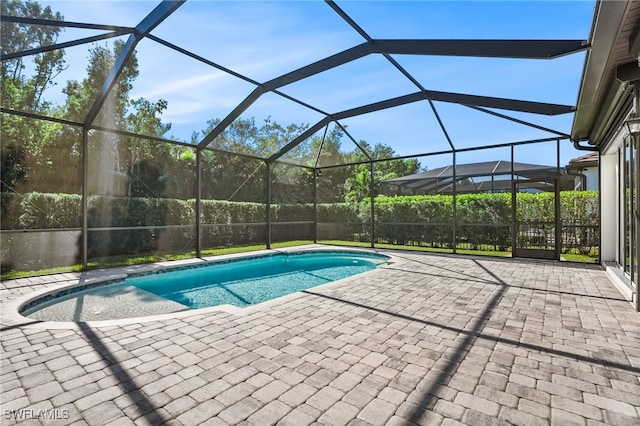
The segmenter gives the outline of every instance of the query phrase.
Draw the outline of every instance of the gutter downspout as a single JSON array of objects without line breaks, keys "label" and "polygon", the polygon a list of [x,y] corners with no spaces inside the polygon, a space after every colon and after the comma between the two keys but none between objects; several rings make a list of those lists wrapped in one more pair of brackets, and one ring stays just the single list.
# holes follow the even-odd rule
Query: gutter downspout
[{"label": "gutter downspout", "polygon": [[599,151],[599,148],[596,146],[586,145],[588,146],[580,145],[580,141],[573,141],[574,148],[578,150],[584,151],[588,151],[595,152]]},{"label": "gutter downspout", "polygon": [[[581,171],[578,171],[575,172],[566,167],[565,166],[565,171],[569,176],[573,176],[580,177],[581,183],[581,190],[586,191],[587,179],[586,175],[580,172],[585,169],[581,169]],[[575,184],[574,186],[574,191],[575,189]]]},{"label": "gutter downspout", "polygon": [[[636,187],[632,187],[632,191],[635,192],[633,201],[635,209],[632,210],[633,219],[635,222],[635,233],[635,250],[632,250],[632,256],[634,257],[636,270],[635,279],[635,310],[640,313],[640,269],[638,266],[638,249],[640,249],[640,216],[639,212],[640,194],[638,194],[638,187],[640,187],[640,175],[638,172],[640,168],[640,157],[638,157],[640,141],[640,136],[636,133],[630,134],[635,152],[635,182],[631,183]],[[636,117],[640,110],[640,81],[634,81],[633,86],[633,111],[630,117]],[[633,275],[633,267],[632,272]]]}]

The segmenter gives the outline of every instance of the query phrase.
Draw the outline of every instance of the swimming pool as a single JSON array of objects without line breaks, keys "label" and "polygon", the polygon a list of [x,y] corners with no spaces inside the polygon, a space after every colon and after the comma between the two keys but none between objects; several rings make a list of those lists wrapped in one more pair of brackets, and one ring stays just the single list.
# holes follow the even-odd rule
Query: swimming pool
[{"label": "swimming pool", "polygon": [[62,289],[39,297],[25,303],[20,309],[21,316],[43,321],[72,321],[76,322],[132,318],[198,309],[222,305],[245,307],[372,270],[390,260],[388,256],[372,252],[336,250],[282,252],[214,261],[129,275],[99,283]]}]

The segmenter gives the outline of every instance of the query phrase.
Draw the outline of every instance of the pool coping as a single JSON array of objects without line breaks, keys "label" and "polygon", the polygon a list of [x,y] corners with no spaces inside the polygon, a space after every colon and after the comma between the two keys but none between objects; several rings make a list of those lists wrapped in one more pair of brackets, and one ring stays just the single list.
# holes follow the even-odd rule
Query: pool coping
[{"label": "pool coping", "polygon": [[361,252],[381,254],[390,258],[387,262],[380,265],[375,269],[313,287],[318,289],[343,284],[354,278],[373,273],[394,261],[393,254],[383,250],[369,248],[328,246],[317,244],[306,245],[283,248],[262,250],[172,261],[166,261],[140,265],[119,267],[80,273],[76,283],[72,284],[67,281],[31,293],[6,302],[0,320],[1,327],[32,327],[48,329],[76,329],[82,326],[103,327],[123,326],[142,323],[216,313],[223,313],[237,315],[245,315],[261,309],[267,308],[272,304],[284,302],[294,298],[301,297],[304,293],[299,291],[253,305],[242,307],[226,304],[211,307],[137,317],[108,320],[101,320],[80,322],[48,321],[35,320],[20,314],[24,306],[40,298],[55,294],[66,289],[88,286],[91,288],[103,285],[107,282],[118,282],[133,274],[152,274],[163,270],[184,267],[199,267],[208,262],[214,262],[221,263],[249,258],[256,258],[274,255],[278,253],[317,251]]}]

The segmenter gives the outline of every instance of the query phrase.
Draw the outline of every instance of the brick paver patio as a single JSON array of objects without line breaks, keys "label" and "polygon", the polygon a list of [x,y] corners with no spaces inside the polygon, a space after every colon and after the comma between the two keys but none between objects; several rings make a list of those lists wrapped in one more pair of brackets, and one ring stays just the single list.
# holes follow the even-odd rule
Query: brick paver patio
[{"label": "brick paver patio", "polygon": [[156,320],[130,321],[117,325],[84,324],[52,327],[42,323],[17,324],[8,319],[6,310],[17,297],[60,281],[78,282],[79,273],[2,282],[1,300],[3,305],[2,352],[2,424],[175,425],[275,424],[290,425],[324,424],[328,425],[495,424],[540,425],[640,425],[640,317],[599,267],[549,262],[390,252],[394,261],[381,269],[244,310],[210,310]]}]

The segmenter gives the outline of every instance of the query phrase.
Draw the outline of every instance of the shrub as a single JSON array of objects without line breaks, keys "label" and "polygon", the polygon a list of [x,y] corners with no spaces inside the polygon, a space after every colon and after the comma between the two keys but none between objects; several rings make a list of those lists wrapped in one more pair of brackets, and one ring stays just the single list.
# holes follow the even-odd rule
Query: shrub
[{"label": "shrub", "polygon": [[20,213],[18,218],[19,228],[29,229],[77,228],[81,226],[81,199],[80,195],[68,194],[52,194],[31,192],[22,196],[20,203]]},{"label": "shrub", "polygon": [[[165,246],[193,247],[195,234],[195,201],[160,198],[90,196],[88,202],[89,248],[91,257],[117,254],[152,253],[160,249],[159,240],[171,240]],[[376,197],[374,206],[376,242],[451,248],[453,244],[453,197],[449,195]],[[456,244],[465,243],[476,249],[489,245],[498,250],[504,250],[511,246],[511,193],[502,194],[461,194],[456,196]],[[265,241],[266,204],[203,199],[201,205],[202,245],[208,248],[261,243]],[[24,194],[2,194],[2,229],[45,229],[81,227],[81,195],[33,193]],[[592,252],[599,244],[599,220],[598,193],[594,191],[567,191],[560,194],[564,251]],[[318,235],[320,239],[345,239],[357,241],[370,241],[371,204],[368,198],[359,204],[347,203],[321,204],[317,206]],[[272,240],[309,239],[313,236],[313,225],[308,223],[284,224],[288,222],[312,222],[314,217],[313,204],[271,204]],[[519,221],[553,221],[554,193],[518,193],[517,216]],[[192,225],[168,231],[165,225]],[[119,230],[128,227],[140,227],[145,229]]]}]

